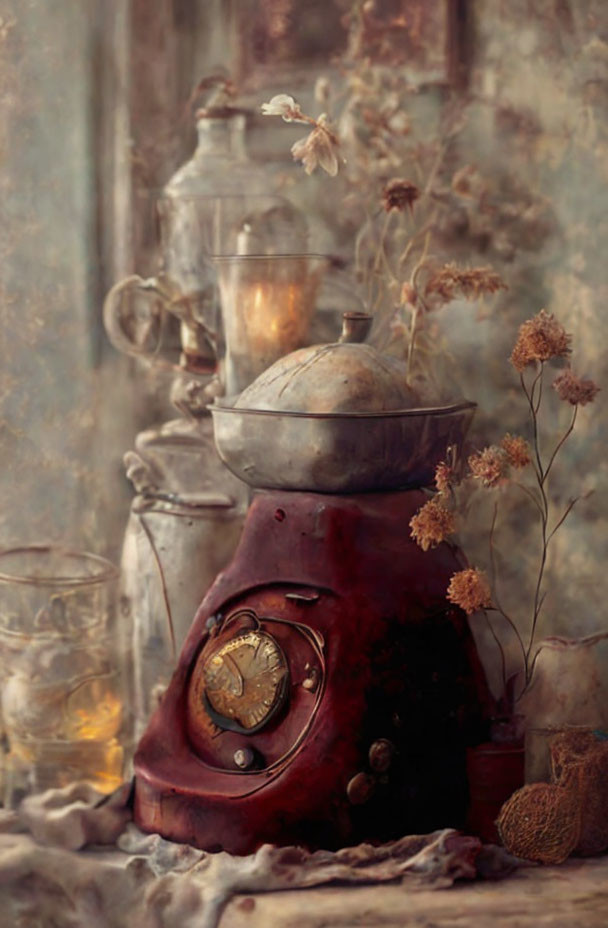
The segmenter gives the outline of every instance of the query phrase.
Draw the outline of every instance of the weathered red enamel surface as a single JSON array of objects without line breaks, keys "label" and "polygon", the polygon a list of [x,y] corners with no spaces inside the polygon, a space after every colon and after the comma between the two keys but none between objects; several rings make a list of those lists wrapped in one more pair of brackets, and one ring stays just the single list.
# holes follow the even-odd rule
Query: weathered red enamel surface
[{"label": "weathered red enamel surface", "polygon": [[[135,819],[141,829],[204,848],[245,854],[266,842],[330,847],[365,839],[381,839],[463,822],[466,803],[465,747],[482,740],[488,698],[485,680],[464,614],[444,600],[450,574],[463,565],[458,551],[445,544],[425,554],[410,540],[409,521],[426,496],[416,491],[339,496],[275,491],[260,492],[254,497],[239,547],[231,565],[218,577],[197,612],[170,685],[135,754]],[[244,606],[274,620],[262,625],[280,644],[291,668],[287,705],[261,730],[253,734],[219,731],[188,703],[189,682],[198,659],[250,626],[247,618],[206,628],[210,616],[228,617]],[[387,771],[373,771],[369,758],[370,746],[381,738],[395,745]],[[235,750],[250,746],[260,760],[257,769],[240,771],[233,760]],[[309,638],[298,626],[313,630],[324,642],[322,663]],[[313,666],[323,663],[318,689],[303,686]],[[285,597],[293,592],[319,597],[309,602]]]}]

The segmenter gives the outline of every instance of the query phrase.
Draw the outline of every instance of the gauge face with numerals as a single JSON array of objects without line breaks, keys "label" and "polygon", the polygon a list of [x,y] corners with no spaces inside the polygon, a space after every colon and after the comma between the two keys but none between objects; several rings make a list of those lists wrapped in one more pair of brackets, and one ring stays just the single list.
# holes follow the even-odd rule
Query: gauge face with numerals
[{"label": "gauge face with numerals", "polygon": [[271,635],[258,630],[251,630],[236,636],[199,663],[194,672],[192,683],[196,696],[200,700],[211,719],[219,728],[250,734],[261,729],[275,715],[286,699],[289,681],[289,671],[285,656],[279,645]]}]

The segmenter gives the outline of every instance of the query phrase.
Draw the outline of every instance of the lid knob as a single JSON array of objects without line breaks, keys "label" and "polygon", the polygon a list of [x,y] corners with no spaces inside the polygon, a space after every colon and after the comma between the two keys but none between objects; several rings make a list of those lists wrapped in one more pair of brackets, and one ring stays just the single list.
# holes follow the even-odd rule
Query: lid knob
[{"label": "lid knob", "polygon": [[365,312],[345,312],[343,315],[342,332],[338,342],[342,343],[360,343],[365,341],[369,333],[372,322],[372,316]]}]

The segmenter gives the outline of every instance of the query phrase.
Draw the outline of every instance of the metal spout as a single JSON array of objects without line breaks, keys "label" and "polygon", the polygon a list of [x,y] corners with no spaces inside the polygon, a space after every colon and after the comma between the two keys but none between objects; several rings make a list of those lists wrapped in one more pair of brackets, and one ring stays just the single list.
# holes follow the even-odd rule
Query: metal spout
[{"label": "metal spout", "polygon": [[343,317],[342,332],[338,343],[361,343],[365,341],[369,333],[372,322],[372,315],[362,312],[344,312]]}]

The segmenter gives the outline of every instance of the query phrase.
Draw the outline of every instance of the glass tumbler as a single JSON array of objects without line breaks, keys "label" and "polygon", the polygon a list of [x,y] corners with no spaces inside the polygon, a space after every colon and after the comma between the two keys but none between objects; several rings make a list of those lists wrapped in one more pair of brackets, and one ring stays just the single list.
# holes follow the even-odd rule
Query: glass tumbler
[{"label": "glass tumbler", "polygon": [[124,647],[116,615],[118,571],[110,562],[98,556],[42,545],[0,550],[0,687],[5,753],[3,794],[6,807],[14,807],[23,796],[84,779],[102,792],[109,793],[122,782],[124,770],[125,698]]}]

